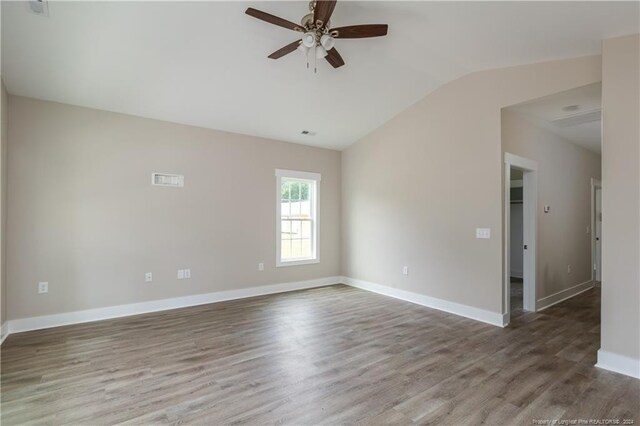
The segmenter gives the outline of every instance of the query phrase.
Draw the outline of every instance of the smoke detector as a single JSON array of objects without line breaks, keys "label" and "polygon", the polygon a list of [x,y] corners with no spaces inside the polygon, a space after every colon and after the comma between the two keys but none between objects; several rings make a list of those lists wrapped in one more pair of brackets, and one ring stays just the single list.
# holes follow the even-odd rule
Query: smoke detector
[{"label": "smoke detector", "polygon": [[30,9],[34,14],[36,14],[42,16],[48,17],[49,15],[49,11],[48,4],[47,0],[30,0],[28,1]]}]

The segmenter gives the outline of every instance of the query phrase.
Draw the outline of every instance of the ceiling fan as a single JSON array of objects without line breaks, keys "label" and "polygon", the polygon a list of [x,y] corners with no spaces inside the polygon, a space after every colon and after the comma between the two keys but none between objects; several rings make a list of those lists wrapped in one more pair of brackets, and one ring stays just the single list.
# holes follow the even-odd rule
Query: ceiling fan
[{"label": "ceiling fan", "polygon": [[256,9],[248,8],[246,14],[269,23],[302,33],[302,37],[267,56],[272,59],[278,59],[296,50],[300,50],[307,55],[307,68],[309,64],[308,59],[310,55],[317,59],[325,58],[335,69],[345,64],[343,59],[334,46],[336,39],[349,39],[385,36],[389,25],[383,24],[373,24],[357,25],[334,28],[331,27],[330,19],[336,5],[337,0],[316,0],[309,3],[310,13],[304,16],[298,24]]}]

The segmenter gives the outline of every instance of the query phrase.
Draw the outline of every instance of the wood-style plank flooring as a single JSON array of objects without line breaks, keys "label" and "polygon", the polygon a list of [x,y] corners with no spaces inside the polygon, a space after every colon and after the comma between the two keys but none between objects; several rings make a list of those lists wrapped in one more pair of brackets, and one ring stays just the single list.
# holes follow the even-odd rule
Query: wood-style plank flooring
[{"label": "wood-style plank flooring", "polygon": [[515,314],[519,314],[523,312],[523,296],[524,298],[523,289],[523,283],[522,279],[515,278],[511,277],[510,288],[510,307],[513,315]]},{"label": "wood-style plank flooring", "polygon": [[199,424],[451,424],[531,424],[536,419],[630,419],[640,423],[640,381],[593,367],[599,345],[599,291],[595,289],[539,313],[518,314],[511,326],[503,329],[346,286],[340,285],[12,335],[1,346],[1,421],[3,426],[19,424],[139,424],[172,423]]}]

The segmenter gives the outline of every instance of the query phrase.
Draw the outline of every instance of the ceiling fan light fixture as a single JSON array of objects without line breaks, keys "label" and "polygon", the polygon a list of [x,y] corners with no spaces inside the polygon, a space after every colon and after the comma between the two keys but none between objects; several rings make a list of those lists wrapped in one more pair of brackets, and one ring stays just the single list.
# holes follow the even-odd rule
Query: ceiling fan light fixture
[{"label": "ceiling fan light fixture", "polygon": [[312,48],[316,43],[316,36],[314,32],[310,31],[309,31],[302,36],[302,44],[308,48]]},{"label": "ceiling fan light fixture", "polygon": [[318,45],[316,48],[316,57],[317,59],[321,59],[327,56],[328,54],[327,50],[321,45]]},{"label": "ceiling fan light fixture", "polygon": [[325,34],[321,37],[320,42],[323,48],[327,50],[331,50],[334,47],[335,43],[335,39],[329,35]]},{"label": "ceiling fan light fixture", "polygon": [[309,49],[309,47],[305,46],[302,42],[297,48],[299,51],[306,55],[308,53]]}]

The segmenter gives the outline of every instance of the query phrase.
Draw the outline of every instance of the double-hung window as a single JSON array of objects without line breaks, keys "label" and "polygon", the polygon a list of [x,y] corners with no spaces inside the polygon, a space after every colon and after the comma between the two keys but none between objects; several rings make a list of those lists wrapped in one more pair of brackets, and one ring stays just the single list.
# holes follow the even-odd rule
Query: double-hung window
[{"label": "double-hung window", "polygon": [[319,262],[319,222],[318,218],[319,204],[319,195],[321,175],[317,173],[302,172],[276,169],[277,210],[276,237],[277,255],[276,262],[277,266],[301,265]]}]

